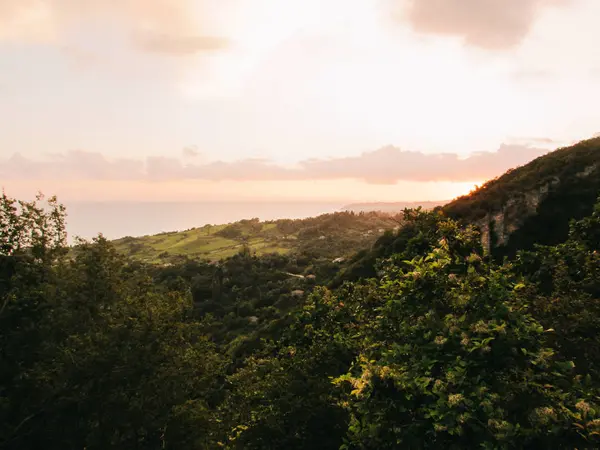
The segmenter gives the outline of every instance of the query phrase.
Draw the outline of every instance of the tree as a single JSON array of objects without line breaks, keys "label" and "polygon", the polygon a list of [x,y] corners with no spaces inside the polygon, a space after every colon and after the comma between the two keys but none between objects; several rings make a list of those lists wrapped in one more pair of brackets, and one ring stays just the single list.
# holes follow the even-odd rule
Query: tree
[{"label": "tree", "polygon": [[155,285],[140,266],[130,267],[103,236],[89,242],[80,241],[69,253],[62,245],[64,209],[56,204],[49,212],[35,205],[24,203],[22,209],[14,208],[15,202],[3,196],[3,268],[10,267],[10,272],[3,271],[3,308],[0,319],[0,449],[60,448],[65,449],[145,448],[215,448],[215,411],[222,360],[202,333],[199,325],[190,319],[191,299],[187,292],[166,291]]},{"label": "tree", "polygon": [[553,343],[563,356],[574,361],[578,373],[583,374],[591,373],[596,380],[600,375],[600,201],[598,201],[592,215],[571,224],[568,241],[554,246],[537,246],[534,251],[526,251],[519,253],[514,270],[527,280],[527,294],[531,300],[528,303],[528,311],[547,328],[553,329],[552,337]]},{"label": "tree", "polygon": [[31,202],[21,201],[8,197],[3,190],[0,200],[0,256],[16,256],[25,253],[47,261],[56,256],[56,252],[63,251],[66,244],[66,235],[65,224],[66,214],[64,206],[58,203],[56,197],[50,197],[46,202],[46,206],[42,203],[45,198],[41,193],[37,195],[35,200]]},{"label": "tree", "polygon": [[343,328],[349,318],[347,311],[332,307],[335,299],[331,292],[321,288],[294,317],[281,339],[269,342],[258,352],[246,360],[244,366],[228,378],[231,392],[223,406],[224,413],[233,426],[227,441],[227,448],[236,449],[339,449],[347,424],[347,415],[334,398],[330,379],[345,372],[351,363],[353,355]]},{"label": "tree", "polygon": [[335,380],[351,415],[346,448],[505,448],[587,448],[597,445],[598,425],[594,390],[580,383],[573,371],[573,363],[564,360],[548,345],[547,332],[522,306],[527,300],[520,297],[524,286],[510,274],[510,266],[495,268],[487,264],[477,252],[464,256],[464,249],[477,247],[478,235],[471,230],[460,230],[452,221],[443,221],[436,226],[443,236],[431,252],[387,269],[382,279],[362,301],[373,303],[375,317],[357,329],[362,343],[359,357],[351,371]]},{"label": "tree", "polygon": [[296,225],[296,221],[289,219],[281,219],[276,222],[277,224],[276,226],[278,231],[282,233],[286,240],[290,235],[294,233],[298,230],[298,226]]}]

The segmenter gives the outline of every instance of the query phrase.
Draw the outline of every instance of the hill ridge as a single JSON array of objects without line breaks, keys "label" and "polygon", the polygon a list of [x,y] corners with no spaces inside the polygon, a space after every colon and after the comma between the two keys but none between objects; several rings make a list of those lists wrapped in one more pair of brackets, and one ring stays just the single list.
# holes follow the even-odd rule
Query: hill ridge
[{"label": "hill ridge", "polygon": [[[481,230],[483,246],[486,250],[499,256],[513,256],[518,249],[530,249],[535,244],[556,244],[567,239],[569,220],[582,218],[591,213],[600,188],[600,177],[597,176],[600,165],[600,138],[596,137],[582,141],[570,147],[563,147],[535,159],[529,163],[510,170],[468,194],[460,197],[445,205],[442,209],[447,215],[462,222],[476,225]],[[535,230],[544,232],[533,237]]]}]

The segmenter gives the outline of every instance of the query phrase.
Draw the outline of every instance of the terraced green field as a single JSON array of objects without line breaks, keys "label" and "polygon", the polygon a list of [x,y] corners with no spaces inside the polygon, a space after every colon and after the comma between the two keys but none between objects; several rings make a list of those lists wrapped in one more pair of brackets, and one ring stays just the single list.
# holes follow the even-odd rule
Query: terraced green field
[{"label": "terraced green field", "polygon": [[309,219],[260,222],[254,219],[216,226],[206,226],[178,232],[172,232],[140,237],[126,237],[113,241],[118,251],[137,260],[157,264],[163,264],[180,257],[197,258],[215,261],[232,256],[246,248],[256,255],[271,253],[285,253],[297,250],[309,250],[325,256],[342,256],[346,247],[353,248],[370,244],[384,231],[398,224],[388,216],[376,213],[356,214],[344,212],[325,215]]},{"label": "terraced green field", "polygon": [[260,236],[251,237],[244,239],[230,239],[213,234],[225,226],[215,227],[209,231],[202,229],[194,229],[181,232],[174,232],[136,238],[126,237],[113,242],[121,253],[129,254],[137,259],[149,262],[158,262],[173,256],[199,257],[204,259],[217,260],[237,254],[246,244],[254,252],[260,254],[277,252],[281,253],[289,251],[290,247],[285,247],[280,242]]}]

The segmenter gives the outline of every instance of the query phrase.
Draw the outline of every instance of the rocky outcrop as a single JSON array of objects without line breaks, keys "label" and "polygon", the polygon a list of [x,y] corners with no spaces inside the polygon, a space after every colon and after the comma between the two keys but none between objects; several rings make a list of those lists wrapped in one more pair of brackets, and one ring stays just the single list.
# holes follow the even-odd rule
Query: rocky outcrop
[{"label": "rocky outcrop", "polygon": [[587,167],[582,171],[577,174],[577,177],[582,178],[588,177],[591,174],[597,169],[597,164],[594,164]]},{"label": "rocky outcrop", "polygon": [[476,223],[481,232],[482,244],[486,253],[490,253],[493,248],[503,246],[507,244],[510,237],[524,222],[529,217],[536,214],[538,208],[542,201],[546,198],[553,188],[560,184],[559,178],[555,178],[544,184],[535,190],[523,193],[517,197],[507,200],[500,210],[489,213],[481,220]]},{"label": "rocky outcrop", "polygon": [[[500,209],[495,211],[490,212],[482,219],[476,223],[481,232],[482,243],[485,251],[489,254],[493,248],[499,247],[507,245],[512,234],[519,229],[528,218],[536,214],[540,205],[552,191],[560,185],[561,181],[558,177],[554,177],[537,188],[520,194],[506,201]],[[598,164],[591,164],[575,175],[580,179],[589,177],[597,174]]]}]

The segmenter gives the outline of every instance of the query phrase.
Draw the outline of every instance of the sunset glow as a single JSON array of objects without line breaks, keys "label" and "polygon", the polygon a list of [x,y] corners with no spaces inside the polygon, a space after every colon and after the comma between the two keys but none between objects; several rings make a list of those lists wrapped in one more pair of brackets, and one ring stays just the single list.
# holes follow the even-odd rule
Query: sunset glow
[{"label": "sunset glow", "polygon": [[[0,5],[0,73],[2,141],[0,167],[4,185],[28,196],[36,189],[59,193],[67,198],[126,199],[143,201],[149,197],[173,200],[218,200],[227,198],[354,201],[441,200],[468,192],[473,185],[556,148],[597,133],[600,60],[594,46],[600,35],[593,18],[600,14],[600,4],[592,0],[524,0],[490,1],[474,10],[474,0],[435,1],[387,0],[327,1],[164,0],[108,2],[96,0],[78,4],[64,0],[1,0]],[[432,154],[450,154],[451,159],[462,160],[481,153],[491,155],[462,165],[442,163],[430,170]],[[357,169],[339,171],[350,157]],[[481,28],[478,22],[493,19],[493,25]],[[396,153],[384,152],[391,145]]]}]

